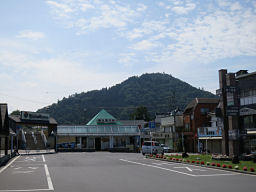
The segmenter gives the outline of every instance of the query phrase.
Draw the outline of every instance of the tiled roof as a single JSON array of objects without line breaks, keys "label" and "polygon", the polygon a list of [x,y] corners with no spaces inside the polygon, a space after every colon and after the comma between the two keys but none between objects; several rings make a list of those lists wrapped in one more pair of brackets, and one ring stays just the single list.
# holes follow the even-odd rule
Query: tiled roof
[{"label": "tiled roof", "polygon": [[33,124],[34,123],[39,123],[41,122],[43,124],[56,124],[57,126],[57,122],[54,118],[50,117],[48,122],[34,121],[29,121],[21,120],[21,119],[19,115],[9,115],[9,119],[10,119],[17,123],[25,123],[25,122]]},{"label": "tiled roof", "polygon": [[196,98],[192,100],[186,107],[184,111],[184,112],[189,109],[196,107],[197,104],[211,104],[209,103],[218,104],[219,102],[219,98]]}]

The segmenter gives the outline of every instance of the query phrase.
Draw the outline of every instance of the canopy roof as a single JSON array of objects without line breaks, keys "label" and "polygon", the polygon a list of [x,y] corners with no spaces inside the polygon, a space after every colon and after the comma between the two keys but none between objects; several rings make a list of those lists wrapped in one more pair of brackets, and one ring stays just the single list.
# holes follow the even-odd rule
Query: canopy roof
[{"label": "canopy roof", "polygon": [[92,119],[86,124],[92,126],[92,125],[96,126],[94,125],[120,125],[121,123],[114,117],[105,110],[103,108],[99,113],[92,118]]}]

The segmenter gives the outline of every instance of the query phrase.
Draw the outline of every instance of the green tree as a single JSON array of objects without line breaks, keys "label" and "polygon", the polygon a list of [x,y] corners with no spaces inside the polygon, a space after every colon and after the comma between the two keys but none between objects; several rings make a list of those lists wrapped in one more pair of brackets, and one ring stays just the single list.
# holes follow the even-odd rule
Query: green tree
[{"label": "green tree", "polygon": [[18,109],[14,111],[9,115],[20,115],[21,113]]},{"label": "green tree", "polygon": [[146,107],[144,106],[138,106],[134,112],[132,114],[131,112],[130,118],[133,119],[138,120],[142,120],[149,121],[150,120],[150,116]]}]

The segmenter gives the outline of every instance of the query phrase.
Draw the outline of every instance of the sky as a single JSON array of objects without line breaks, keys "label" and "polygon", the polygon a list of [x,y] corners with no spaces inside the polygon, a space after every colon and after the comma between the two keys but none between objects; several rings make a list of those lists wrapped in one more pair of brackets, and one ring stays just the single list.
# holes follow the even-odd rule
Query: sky
[{"label": "sky", "polygon": [[134,75],[139,76],[145,73],[159,72],[169,74],[196,87],[202,88],[213,93],[218,89],[218,70],[226,69],[230,72],[236,72],[242,68],[252,72],[256,71],[256,0],[243,0],[239,1],[225,0],[135,0],[131,1],[119,0],[0,0],[0,103],[8,103],[9,113],[16,109],[30,111],[35,111],[40,108],[50,105],[70,95],[113,86]]}]

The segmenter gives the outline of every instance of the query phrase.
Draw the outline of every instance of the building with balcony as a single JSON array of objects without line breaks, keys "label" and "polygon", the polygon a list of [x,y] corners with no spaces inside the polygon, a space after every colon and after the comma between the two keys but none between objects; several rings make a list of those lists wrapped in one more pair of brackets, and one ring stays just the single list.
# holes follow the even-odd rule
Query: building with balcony
[{"label": "building with balcony", "polygon": [[248,70],[241,70],[235,73],[227,73],[227,69],[220,69],[219,72],[219,76],[220,88],[216,92],[220,97],[220,106],[221,106],[224,123],[223,140],[223,148],[222,150],[224,154],[232,156],[238,156],[244,153],[256,153],[256,72],[248,73]]},{"label": "building with balcony", "polygon": [[210,116],[211,120],[210,119],[211,126],[206,127],[202,127],[198,128],[198,133],[197,131],[198,139],[198,151],[203,152],[210,153],[214,153],[221,154],[222,152],[222,133],[223,123],[222,118],[218,117],[216,117],[216,113],[208,113],[208,116]]},{"label": "building with balcony", "polygon": [[187,105],[185,109],[183,114],[184,128],[183,132],[184,136],[184,143],[185,151],[188,152],[199,152],[198,149],[198,128],[203,127],[207,127],[211,126],[210,123],[211,118],[207,115],[210,112],[214,112],[219,102],[219,98],[195,98]]},{"label": "building with balcony", "polygon": [[239,95],[239,105],[240,103],[239,112],[239,121],[241,140],[242,138],[241,147],[241,152],[244,153],[256,153],[256,72],[248,73],[247,70],[241,70],[236,73],[236,78]]}]

